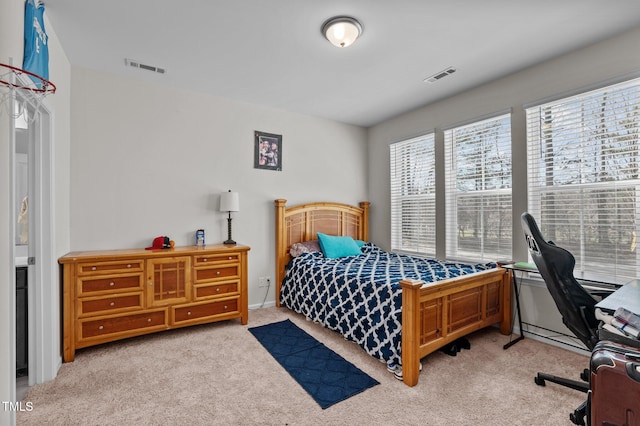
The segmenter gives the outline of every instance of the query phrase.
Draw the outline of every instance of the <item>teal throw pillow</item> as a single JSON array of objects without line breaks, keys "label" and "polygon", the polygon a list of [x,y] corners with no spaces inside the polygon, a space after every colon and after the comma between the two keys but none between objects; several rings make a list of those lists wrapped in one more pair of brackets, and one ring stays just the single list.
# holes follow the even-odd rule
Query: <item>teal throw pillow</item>
[{"label": "teal throw pillow", "polygon": [[317,234],[321,249],[325,257],[330,258],[338,258],[348,256],[355,256],[361,254],[361,251],[359,246],[353,238],[349,236],[332,236],[318,232]]}]

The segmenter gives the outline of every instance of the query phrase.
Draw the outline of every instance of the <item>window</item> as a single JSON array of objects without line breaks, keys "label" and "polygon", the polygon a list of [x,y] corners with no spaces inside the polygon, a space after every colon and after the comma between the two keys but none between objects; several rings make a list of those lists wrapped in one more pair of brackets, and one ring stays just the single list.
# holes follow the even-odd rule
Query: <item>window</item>
[{"label": "window", "polygon": [[640,79],[623,83],[526,109],[527,129],[529,211],[537,220],[545,237],[572,252],[576,260],[576,271],[633,277],[637,277],[640,264],[636,242],[638,219],[640,214],[639,193],[640,188],[639,167]]},{"label": "window", "polygon": [[446,204],[446,258],[487,261],[510,258],[512,249],[512,204],[511,200],[512,172],[510,113],[451,129],[445,130]]},{"label": "window", "polygon": [[390,145],[391,188],[391,240],[392,250],[435,256],[435,170],[434,147],[434,133]]}]

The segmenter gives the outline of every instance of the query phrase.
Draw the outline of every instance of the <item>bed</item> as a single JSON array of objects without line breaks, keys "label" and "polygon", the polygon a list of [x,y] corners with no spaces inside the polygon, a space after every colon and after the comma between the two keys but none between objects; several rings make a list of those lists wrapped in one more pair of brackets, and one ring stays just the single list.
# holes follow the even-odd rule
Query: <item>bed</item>
[{"label": "bed", "polygon": [[[503,334],[511,333],[511,279],[508,271],[498,266],[455,264],[433,260],[428,269],[437,270],[431,283],[421,279],[398,278],[397,274],[389,273],[390,265],[400,262],[417,262],[409,257],[383,251],[369,241],[369,202],[361,202],[358,206],[329,202],[310,203],[288,207],[285,199],[276,199],[275,203],[276,213],[276,304],[291,309],[340,333],[347,339],[354,341],[369,353],[382,361],[392,361],[399,356],[402,367],[402,380],[409,386],[415,386],[418,382],[421,358],[474,331],[497,324]],[[318,233],[334,236],[349,236],[360,243],[362,255],[335,259],[323,259],[322,254],[313,251],[298,253],[300,247],[318,239]],[[335,278],[319,285],[313,263],[320,263],[325,270],[335,271],[340,268],[363,272],[368,277]],[[371,267],[355,263],[359,258],[374,259]],[[298,255],[293,262],[291,253],[292,246]],[[377,273],[371,269],[386,268],[385,273]],[[373,280],[374,275],[383,280]],[[356,295],[346,294],[355,290]],[[341,297],[331,297],[340,293]]]}]

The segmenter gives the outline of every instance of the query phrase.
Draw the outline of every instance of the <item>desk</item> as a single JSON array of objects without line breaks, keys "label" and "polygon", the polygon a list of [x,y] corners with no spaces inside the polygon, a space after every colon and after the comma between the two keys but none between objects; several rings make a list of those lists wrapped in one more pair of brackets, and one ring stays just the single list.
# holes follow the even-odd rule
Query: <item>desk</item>
[{"label": "desk", "polygon": [[[533,266],[529,264],[518,262],[519,263],[503,264],[499,265],[504,268],[511,271],[512,277],[512,281],[514,289],[516,305],[516,310],[519,324],[520,336],[513,340],[512,341],[510,336],[510,341],[503,346],[503,349],[507,349],[516,343],[524,339],[524,334],[521,313],[519,295],[519,288],[517,282],[516,271],[525,272],[537,272],[537,269]],[[512,324],[512,333],[513,331],[513,322]]]},{"label": "desk", "polygon": [[[636,314],[640,314],[640,279],[634,279],[629,282],[598,302],[595,306],[600,309],[605,313],[613,315],[616,310],[621,307],[626,309]],[[599,338],[602,340],[609,340],[629,346],[640,348],[640,340],[629,337],[616,334],[604,328],[599,330]]]},{"label": "desk", "polygon": [[606,297],[596,304],[596,308],[599,308],[606,312],[610,313],[614,312],[617,308],[622,307],[634,313],[640,314],[640,279],[634,279],[621,287],[608,296]]},{"label": "desk", "polygon": [[[629,309],[633,312],[640,312],[640,279],[632,280],[630,283],[628,278],[616,278],[609,276],[590,273],[586,273],[574,272],[574,276],[587,291],[611,292],[613,293],[598,303],[602,303],[623,289],[634,287],[637,291],[632,295],[628,289],[614,298],[609,300],[605,306],[618,303],[613,310],[620,306],[626,306],[619,303],[630,303],[635,300],[635,310]],[[524,338],[523,324],[521,316],[519,289],[517,282],[516,272],[531,273],[539,274],[535,264],[523,262],[516,262],[518,263],[501,264],[502,267],[511,271],[512,275],[512,280],[515,294],[516,308],[520,330],[520,336],[504,345],[504,350],[508,348]]]}]

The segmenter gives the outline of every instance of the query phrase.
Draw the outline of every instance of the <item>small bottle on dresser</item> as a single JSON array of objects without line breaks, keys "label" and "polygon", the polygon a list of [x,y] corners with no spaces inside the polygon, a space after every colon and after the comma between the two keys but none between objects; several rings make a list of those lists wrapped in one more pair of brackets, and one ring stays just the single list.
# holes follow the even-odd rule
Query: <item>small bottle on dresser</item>
[{"label": "small bottle on dresser", "polygon": [[205,245],[205,233],[204,229],[198,229],[196,232],[196,246],[200,247],[204,247]]}]

